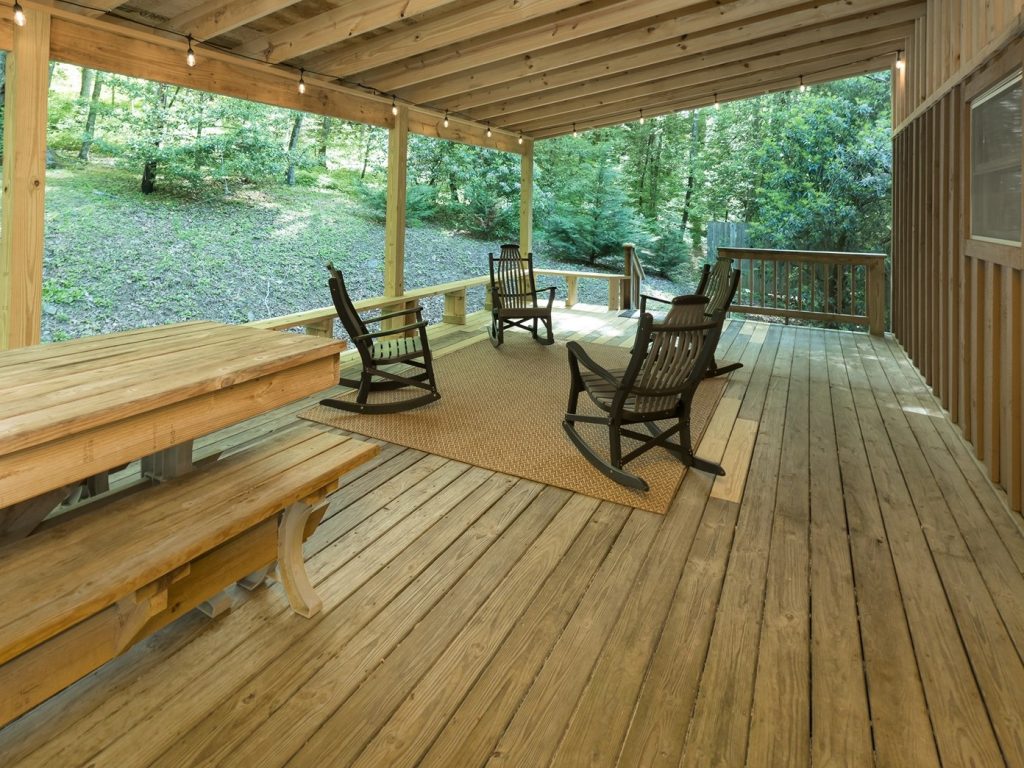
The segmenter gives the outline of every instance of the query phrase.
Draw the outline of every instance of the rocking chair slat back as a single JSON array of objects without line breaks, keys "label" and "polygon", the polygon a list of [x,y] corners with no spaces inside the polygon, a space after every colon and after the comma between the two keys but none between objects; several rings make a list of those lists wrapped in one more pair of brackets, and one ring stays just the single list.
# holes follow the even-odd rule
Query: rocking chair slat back
[{"label": "rocking chair slat back", "polygon": [[634,386],[637,390],[652,393],[637,396],[633,410],[639,413],[656,412],[671,408],[678,399],[679,393],[692,373],[708,335],[705,323],[705,313],[709,303],[705,297],[688,296],[681,297],[674,302],[662,323],[652,323],[648,332],[649,348],[638,373]]},{"label": "rocking chair slat back", "polygon": [[536,308],[536,299],[532,260],[528,257],[521,257],[518,246],[511,244],[504,244],[498,257],[491,260],[491,271],[492,283],[496,286],[501,297],[502,307],[506,309]]},{"label": "rocking chair slat back", "polygon": [[738,286],[740,273],[738,269],[732,269],[733,258],[720,256],[713,265],[705,264],[696,294],[709,298],[705,313],[709,316],[719,311],[728,311]]}]

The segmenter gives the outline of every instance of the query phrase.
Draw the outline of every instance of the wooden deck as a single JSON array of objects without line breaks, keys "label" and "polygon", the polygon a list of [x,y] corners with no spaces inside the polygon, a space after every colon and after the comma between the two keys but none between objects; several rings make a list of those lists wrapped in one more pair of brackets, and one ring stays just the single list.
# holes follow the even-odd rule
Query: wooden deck
[{"label": "wooden deck", "polygon": [[[719,358],[746,363],[732,377],[700,450],[710,458],[723,457],[729,475],[719,480],[688,471],[669,514],[660,517],[387,444],[376,461],[354,472],[306,550],[310,570],[326,610],[311,621],[290,614],[281,587],[260,590],[217,621],[192,613],[0,732],[0,765],[65,766],[544,766],[1024,766],[1024,541],[1020,518],[1009,512],[896,343],[864,335],[733,321],[723,337]],[[632,322],[599,311],[557,312],[557,334],[629,344]],[[255,438],[293,420],[292,408],[219,434],[204,442],[208,452]],[[470,331],[449,331],[437,343],[451,349],[468,342]]]}]

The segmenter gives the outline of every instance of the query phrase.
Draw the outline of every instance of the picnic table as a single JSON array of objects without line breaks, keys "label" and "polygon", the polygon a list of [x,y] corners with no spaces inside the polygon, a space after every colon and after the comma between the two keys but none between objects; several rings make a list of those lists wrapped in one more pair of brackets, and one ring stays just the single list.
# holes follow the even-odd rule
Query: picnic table
[{"label": "picnic table", "polygon": [[0,540],[26,535],[77,486],[90,477],[142,458],[145,472],[164,480],[191,469],[191,440],[332,386],[338,379],[338,353],[345,347],[342,341],[201,321],[156,327],[0,352]]}]

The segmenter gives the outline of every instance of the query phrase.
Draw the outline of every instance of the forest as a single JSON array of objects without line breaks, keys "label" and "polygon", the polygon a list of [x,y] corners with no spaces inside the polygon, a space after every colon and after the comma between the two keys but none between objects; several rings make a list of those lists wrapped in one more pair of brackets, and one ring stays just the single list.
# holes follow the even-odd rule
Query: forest
[{"label": "forest", "polygon": [[[51,67],[46,279],[50,318],[68,325],[55,336],[112,330],[121,323],[85,320],[82,315],[147,287],[132,284],[128,289],[96,268],[113,243],[128,258],[123,268],[132,271],[131,253],[163,253],[161,286],[179,285],[180,312],[171,307],[149,320],[184,319],[192,313],[232,320],[324,305],[323,297],[311,301],[308,286],[319,286],[321,261],[343,243],[371,270],[380,258],[377,234],[384,210],[387,134],[383,129],[65,65]],[[888,72],[648,119],[536,143],[535,246],[539,260],[620,270],[622,242],[636,242],[650,272],[684,287],[705,257],[710,222],[739,222],[752,247],[888,252],[890,232],[891,116]],[[410,140],[407,217],[411,241],[408,284],[456,279],[485,271],[487,249],[518,236],[519,156],[414,135]],[[194,296],[209,269],[239,267],[251,270],[261,303],[249,295],[225,304],[224,296]],[[287,253],[291,275],[270,276],[267,264]],[[168,269],[186,272],[179,281]],[[378,282],[368,277],[366,292]]]}]

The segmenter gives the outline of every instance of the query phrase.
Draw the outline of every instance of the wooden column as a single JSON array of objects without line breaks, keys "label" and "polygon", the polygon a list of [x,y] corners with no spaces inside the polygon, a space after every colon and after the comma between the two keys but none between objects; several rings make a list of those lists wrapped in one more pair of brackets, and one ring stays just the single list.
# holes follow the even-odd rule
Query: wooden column
[{"label": "wooden column", "polygon": [[14,27],[13,46],[6,63],[3,188],[0,246],[0,350],[36,344],[40,341],[44,240],[44,208],[50,13],[29,6],[25,9],[26,21],[25,27]]},{"label": "wooden column", "polygon": [[520,252],[524,254],[532,252],[532,234],[533,230],[532,207],[534,167],[534,145],[532,139],[524,139],[521,160],[520,226]]},{"label": "wooden column", "polygon": [[[404,292],[404,256],[405,246],[408,134],[409,118],[408,107],[400,106],[394,124],[389,133],[387,201],[386,210],[385,237],[384,296],[402,296]],[[391,328],[402,323],[390,323]]]}]

